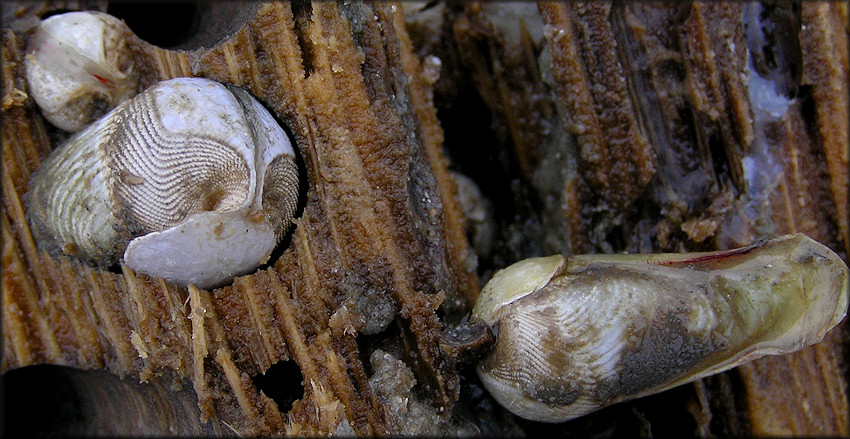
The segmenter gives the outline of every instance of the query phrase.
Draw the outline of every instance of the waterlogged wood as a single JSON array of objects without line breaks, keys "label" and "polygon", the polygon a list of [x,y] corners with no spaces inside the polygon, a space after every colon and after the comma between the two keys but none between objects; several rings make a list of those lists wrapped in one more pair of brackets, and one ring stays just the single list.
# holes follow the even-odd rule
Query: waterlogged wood
[{"label": "waterlogged wood", "polygon": [[[21,63],[28,33],[4,29],[3,146],[3,272],[4,372],[35,364],[65,365],[83,369],[103,369],[132,381],[156,382],[168,375],[190,384],[197,398],[198,419],[185,422],[185,432],[229,434],[378,434],[396,431],[395,423],[369,385],[369,351],[360,352],[359,331],[368,326],[372,339],[409,367],[422,392],[431,417],[422,420],[436,426],[449,414],[459,392],[454,360],[440,348],[441,323],[436,310],[465,309],[477,291],[477,278],[469,267],[462,215],[454,198],[454,185],[440,151],[442,135],[418,59],[412,56],[399,4],[345,5],[327,2],[289,4],[273,2],[252,5],[254,12],[223,30],[207,29],[203,46],[166,51],[134,36],[131,43],[144,87],[177,76],[200,76],[245,87],[281,120],[292,135],[302,157],[302,199],[294,234],[270,266],[216,290],[182,289],[123,267],[118,271],[96,270],[64,257],[51,257],[37,249],[24,216],[30,175],[52,147],[43,120],[29,97]],[[295,361],[301,374],[295,387],[304,386],[289,410],[280,407],[253,382],[275,363]]]},{"label": "waterlogged wood", "polygon": [[[470,78],[493,121],[476,129],[495,133],[493,154],[529,158],[520,169],[497,165],[481,173],[499,175],[517,182],[500,196],[528,209],[518,209],[495,233],[507,236],[494,250],[494,270],[521,259],[555,253],[676,252],[727,249],[787,233],[802,232],[847,257],[847,139],[848,79],[846,5],[828,2],[775,4],[725,2],[657,3],[540,2],[537,7],[543,23],[534,30],[534,17],[520,3],[513,6],[474,3],[446,11],[461,60],[471,68]],[[846,348],[846,322],[828,334],[823,342],[792,355],[762,359],[705,382],[694,395],[649,398],[676,406],[693,405],[689,411],[702,432],[716,434],[849,435],[847,385],[842,350]],[[536,59],[539,76],[518,70],[506,75],[502,67],[528,51],[513,33],[524,27],[528,35],[542,34],[542,40],[523,56]],[[548,85],[548,100],[516,87],[508,100],[498,91],[524,74],[526,81],[540,81]],[[651,432],[683,427],[668,420],[669,409],[641,416]],[[577,429],[592,428],[595,414],[569,423]],[[447,137],[447,147],[454,156],[463,157]],[[532,108],[556,108],[553,117]],[[514,122],[516,112],[528,116],[521,125]],[[626,404],[643,413],[646,406],[637,402]],[[446,81],[470,80],[457,73]],[[541,139],[531,145],[516,137]]]},{"label": "waterlogged wood", "polygon": [[[201,29],[170,51],[134,37],[132,42],[143,87],[178,76],[201,76],[246,87],[287,127],[301,154],[302,192],[295,230],[267,267],[217,290],[182,289],[121,267],[98,271],[70,259],[40,253],[27,225],[25,197],[33,171],[66,135],[47,124],[29,97],[22,66],[27,40],[38,15],[87,7],[85,2],[43,2],[4,8],[3,50],[2,215],[3,373],[43,363],[106,371],[124,382],[105,381],[84,399],[119,406],[142,421],[123,433],[370,435],[390,433],[580,434],[849,435],[846,373],[847,323],[829,332],[823,342],[792,355],[765,358],[714,377],[554,425],[518,421],[504,413],[456,358],[475,359],[440,331],[470,311],[482,278],[518,260],[547,254],[684,252],[729,249],[784,233],[803,232],[845,257],[850,248],[847,227],[847,4],[826,1],[763,5],[752,3],[408,3],[314,2],[222,2],[202,7]],[[464,235],[464,215],[449,167],[471,176],[490,206],[493,232],[487,250],[474,255]],[[281,399],[282,377],[271,387],[257,384],[281,365],[290,365],[295,388]],[[99,379],[93,375],[66,378],[77,385]],[[87,413],[97,429],[97,413]]]}]

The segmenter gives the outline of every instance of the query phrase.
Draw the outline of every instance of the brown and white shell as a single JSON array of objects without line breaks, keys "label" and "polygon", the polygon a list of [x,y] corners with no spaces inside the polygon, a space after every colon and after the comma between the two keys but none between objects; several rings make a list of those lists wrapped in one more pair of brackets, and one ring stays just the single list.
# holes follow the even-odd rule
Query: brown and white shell
[{"label": "brown and white shell", "polygon": [[55,150],[35,172],[27,199],[27,213],[36,241],[49,251],[73,255],[93,265],[110,266],[122,259],[129,268],[182,285],[192,284],[203,289],[217,286],[264,263],[289,227],[297,206],[299,183],[294,151],[287,135],[265,108],[244,90],[201,78],[178,78],[159,83],[121,105]]},{"label": "brown and white shell", "polygon": [[785,236],[737,250],[706,253],[651,255],[590,255],[565,258],[560,255],[521,261],[495,274],[483,290],[474,307],[473,317],[492,326],[497,332],[495,348],[478,364],[479,377],[492,396],[503,406],[523,418],[546,422],[566,421],[614,403],[648,395],[728,369],[763,356],[790,353],[816,343],[845,316],[848,304],[848,268],[837,254],[803,234]]},{"label": "brown and white shell", "polygon": [[133,55],[127,43],[132,31],[120,20],[105,13],[88,11],[84,12],[70,12],[52,16],[42,21],[36,29],[29,42],[25,59],[26,75],[29,92],[47,120],[61,129],[72,132],[78,131],[113,108],[119,103],[132,97],[137,92],[138,76],[134,70]]}]

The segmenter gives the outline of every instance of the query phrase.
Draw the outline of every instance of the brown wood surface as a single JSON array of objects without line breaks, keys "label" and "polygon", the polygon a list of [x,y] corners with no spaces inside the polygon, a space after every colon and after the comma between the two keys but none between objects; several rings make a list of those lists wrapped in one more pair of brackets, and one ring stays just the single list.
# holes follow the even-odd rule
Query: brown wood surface
[{"label": "brown wood surface", "polygon": [[[367,369],[356,339],[363,317],[356,314],[358,298],[375,295],[393,302],[397,310],[396,330],[407,342],[392,344],[411,367],[435,405],[450,408],[457,397],[458,379],[453,362],[439,347],[440,323],[436,311],[446,297],[464,308],[477,289],[476,276],[463,267],[466,248],[460,211],[450,194],[454,187],[439,151],[441,141],[434,108],[420,78],[418,61],[411,57],[399,6],[386,4],[344,7],[326,1],[295,8],[285,3],[261,3],[237,31],[212,47],[167,51],[136,38],[137,62],[145,85],[177,76],[200,76],[244,86],[273,111],[291,131],[304,161],[306,184],[304,205],[288,247],[272,266],[215,291],[183,290],[125,269],[120,273],[92,269],[65,258],[53,259],[38,251],[28,231],[22,200],[31,173],[51,147],[44,124],[26,93],[21,61],[26,35],[5,31],[4,94],[13,101],[4,106],[3,154],[4,178],[4,370],[45,363],[89,369],[105,368],[120,376],[148,382],[170,371],[195,389],[203,421],[222,422],[241,434],[283,433],[320,434],[339,431],[370,435],[392,431],[367,380]],[[251,379],[281,360],[295,360],[303,375],[304,395],[289,413],[281,413],[273,401],[257,390]]]},{"label": "brown wood surface", "polygon": [[[557,425],[539,424],[513,418],[482,391],[465,355],[447,335],[469,310],[481,285],[495,270],[523,258],[551,253],[656,252],[730,248],[772,235],[802,231],[845,256],[850,249],[847,221],[848,137],[848,16],[846,3],[804,2],[765,5],[760,20],[773,26],[763,47],[753,46],[743,25],[747,3],[659,3],[545,2],[509,24],[485,3],[431,5],[316,1],[288,3],[221,2],[206,6],[193,37],[168,50],[132,36],[143,88],[163,79],[195,75],[246,87],[288,128],[301,154],[304,189],[294,232],[268,266],[216,290],[182,289],[122,267],[109,271],[39,252],[24,215],[29,178],[42,159],[67,136],[43,120],[29,95],[22,62],[34,17],[61,10],[107,7],[103,4],[51,2],[4,7],[3,49],[2,213],[3,377],[40,365],[70,366],[53,375],[83,397],[84,426],[50,425],[57,430],[76,433],[297,434],[549,434],[849,435],[847,385],[847,323],[830,332],[824,342],[793,355],[765,358],[723,374]],[[789,89],[791,104],[780,119],[762,124],[747,93],[748,58],[770,50],[777,61],[768,74]],[[462,202],[449,169],[471,175],[490,204],[492,233],[487,251],[469,245]],[[295,365],[304,392],[285,408],[256,383],[279,364]],[[751,185],[744,163],[755,157],[778,165],[768,186]],[[427,54],[441,60],[439,79],[427,72]],[[115,406],[115,414],[98,411],[97,405]]]}]

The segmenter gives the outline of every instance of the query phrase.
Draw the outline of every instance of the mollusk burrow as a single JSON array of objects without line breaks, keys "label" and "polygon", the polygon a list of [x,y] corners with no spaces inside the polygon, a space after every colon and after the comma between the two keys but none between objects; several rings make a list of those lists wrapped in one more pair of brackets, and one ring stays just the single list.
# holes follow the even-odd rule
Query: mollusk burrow
[{"label": "mollusk burrow", "polygon": [[35,172],[27,198],[27,214],[36,242],[53,254],[71,254],[92,265],[112,266],[123,257],[125,265],[135,270],[183,286],[191,284],[203,289],[218,286],[265,263],[290,226],[297,207],[299,182],[294,150],[285,132],[267,110],[246,91],[202,78],[178,78],[159,83],[124,103],[56,149]]},{"label": "mollusk burrow", "polygon": [[655,393],[732,368],[763,356],[791,353],[818,342],[846,315],[848,303],[848,267],[833,250],[801,234],[784,236],[735,250],[704,253],[643,255],[587,255],[565,258],[560,255],[524,260],[496,273],[484,288],[474,307],[473,318],[485,322],[497,332],[495,348],[478,364],[478,373],[485,387],[500,404],[522,418],[545,422],[561,422],[578,417],[608,405]]},{"label": "mollusk burrow", "polygon": [[102,12],[82,12],[70,12],[49,17],[39,24],[29,42],[25,59],[26,75],[29,92],[47,120],[57,127],[70,132],[77,132],[122,102],[132,97],[137,92],[138,76],[134,69],[133,54],[127,43],[132,32],[121,20]]}]

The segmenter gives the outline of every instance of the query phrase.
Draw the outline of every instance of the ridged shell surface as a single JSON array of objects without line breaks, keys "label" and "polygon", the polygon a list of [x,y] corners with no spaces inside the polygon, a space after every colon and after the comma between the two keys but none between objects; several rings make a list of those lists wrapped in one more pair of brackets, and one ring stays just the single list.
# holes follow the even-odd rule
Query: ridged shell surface
[{"label": "ridged shell surface", "polygon": [[478,364],[478,373],[487,389],[499,403],[521,417],[544,422],[562,422],[614,403],[650,394],[734,367],[765,355],[790,353],[817,342],[846,315],[848,296],[847,266],[833,251],[803,235],[790,235],[739,250],[683,255],[611,255],[538,258],[524,261],[499,272],[484,288],[472,315],[497,329],[497,342],[492,352]]},{"label": "ridged shell surface", "polygon": [[298,174],[289,137],[266,110],[244,90],[201,78],[180,78],[162,82],[124,103],[59,148],[36,171],[28,199],[28,215],[36,240],[50,251],[74,255],[90,263],[103,266],[115,264],[122,255],[130,268],[180,284],[212,287],[262,265],[289,227],[298,201]]},{"label": "ridged shell surface", "polygon": [[122,102],[136,94],[138,79],[134,68],[133,55],[127,42],[131,34],[129,29],[121,20],[104,13],[88,12],[71,12],[52,16],[42,21],[29,41],[25,61],[28,90],[48,121],[66,131],[77,132]]}]

